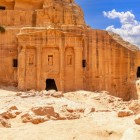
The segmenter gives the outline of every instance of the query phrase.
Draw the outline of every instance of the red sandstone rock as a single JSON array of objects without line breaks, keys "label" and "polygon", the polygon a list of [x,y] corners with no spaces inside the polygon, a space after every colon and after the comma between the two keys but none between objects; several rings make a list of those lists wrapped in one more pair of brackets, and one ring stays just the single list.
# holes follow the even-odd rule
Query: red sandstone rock
[{"label": "red sandstone rock", "polygon": [[2,116],[4,118],[8,119],[15,118],[17,116],[14,112],[10,111],[5,111],[4,109],[2,112],[1,110],[0,116]]},{"label": "red sandstone rock", "polygon": [[2,117],[0,117],[0,123],[3,127],[10,128],[11,127],[11,123],[10,125],[9,121]]},{"label": "red sandstone rock", "polygon": [[79,113],[74,112],[72,113],[66,113],[65,115],[66,119],[71,120],[76,119],[80,119],[80,117],[81,117]]},{"label": "red sandstone rock", "polygon": [[0,116],[2,116],[4,118],[8,119],[17,118],[15,117],[21,113],[21,110],[20,112],[16,106],[12,106],[7,110],[0,110]]},{"label": "red sandstone rock", "polygon": [[34,116],[36,117],[32,118],[31,122],[34,124],[37,124],[42,123],[47,121],[49,120],[45,117],[41,116]]},{"label": "red sandstone rock", "polygon": [[81,107],[82,108],[78,107],[71,107],[68,106],[67,105],[66,110],[71,113],[76,112],[78,112],[81,113],[79,112],[83,113],[84,111],[85,110]]},{"label": "red sandstone rock", "polygon": [[129,110],[122,110],[118,111],[118,117],[123,117],[130,116],[134,114],[133,111]]},{"label": "red sandstone rock", "polygon": [[55,92],[52,94],[50,95],[57,98],[59,98],[63,97],[63,94],[60,90],[59,92]]},{"label": "red sandstone rock", "polygon": [[11,110],[17,110],[19,109],[15,106],[12,106],[8,109]]},{"label": "red sandstone rock", "polygon": [[31,109],[34,114],[35,112],[35,115],[42,116],[47,116],[49,119],[52,115],[54,117],[58,117],[58,114],[54,111],[54,107],[52,106],[46,106],[42,107],[35,107]]},{"label": "red sandstone rock", "polygon": [[27,113],[21,116],[22,120],[23,123],[32,122],[30,123],[37,124],[42,123],[48,120],[48,118],[43,116],[35,116],[35,115],[31,113]]},{"label": "red sandstone rock", "polygon": [[[83,11],[73,0],[54,0],[6,0],[1,0],[0,5],[4,6],[5,10],[0,10],[0,25],[5,26],[6,33],[0,34],[0,54],[1,58],[0,77],[0,84],[11,85],[18,85],[18,88],[22,90],[30,89],[43,90],[46,86],[46,79],[50,78],[55,80],[58,90],[64,91],[69,91],[82,89],[91,90],[102,90],[106,89],[110,94],[122,97],[127,100],[134,96],[136,94],[134,82],[136,75],[136,69],[140,64],[139,49],[135,46],[123,40],[117,35],[106,31],[96,30],[91,28],[85,23]],[[33,94],[31,95],[21,95],[22,98],[26,98],[34,96]],[[87,69],[83,70],[87,65],[85,64],[90,64]],[[131,67],[129,71],[125,68]],[[17,68],[17,60],[19,64]],[[109,100],[109,102],[113,102],[113,100]],[[59,50],[61,45],[61,51]],[[9,65],[12,63],[13,61],[13,65]],[[19,97],[20,93],[17,94]],[[12,51],[12,53],[8,53]]]},{"label": "red sandstone rock", "polygon": [[135,119],[136,120],[134,120],[136,124],[140,125],[140,114],[138,114]]}]

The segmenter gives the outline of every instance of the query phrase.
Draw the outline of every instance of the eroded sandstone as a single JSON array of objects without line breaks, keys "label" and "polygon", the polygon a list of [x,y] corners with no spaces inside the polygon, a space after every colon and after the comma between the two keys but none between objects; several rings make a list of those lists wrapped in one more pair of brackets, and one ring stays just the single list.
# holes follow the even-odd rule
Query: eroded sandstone
[{"label": "eroded sandstone", "polygon": [[[1,19],[0,24],[5,28],[5,32],[0,34],[0,59],[1,63],[0,72],[0,84],[17,86],[21,90],[27,90],[31,89],[42,90],[48,90],[52,89],[60,91],[72,91],[81,89],[95,91],[100,91],[104,90],[109,91],[110,94],[120,97],[126,100],[138,98],[135,83],[136,78],[139,77],[140,70],[139,65],[140,65],[139,50],[137,47],[121,39],[118,35],[100,30],[93,29],[86,25],[82,9],[72,0],[35,0],[37,1],[29,0],[16,0],[8,1],[4,0],[0,2],[1,9],[0,14]],[[23,98],[27,98],[24,95]]]}]

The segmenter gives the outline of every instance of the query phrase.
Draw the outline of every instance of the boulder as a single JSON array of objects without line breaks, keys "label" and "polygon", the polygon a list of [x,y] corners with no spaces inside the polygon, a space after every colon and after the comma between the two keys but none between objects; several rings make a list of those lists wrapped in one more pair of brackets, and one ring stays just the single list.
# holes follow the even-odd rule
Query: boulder
[{"label": "boulder", "polygon": [[130,116],[134,114],[134,112],[130,110],[122,110],[118,111],[118,117],[123,117]]},{"label": "boulder", "polygon": [[66,118],[68,120],[80,119],[80,117],[81,117],[79,113],[73,112],[75,113],[67,113],[66,112],[65,117],[61,117],[64,118]]},{"label": "boulder", "polygon": [[84,111],[84,116],[86,116],[91,113],[94,112],[95,112],[95,108],[91,107],[87,107]]},{"label": "boulder", "polygon": [[16,118],[17,115],[13,112],[11,111],[1,110],[0,112],[0,116],[1,116],[6,119]]},{"label": "boulder", "polygon": [[26,93],[19,96],[22,98],[35,97],[36,95],[36,93]]},{"label": "boulder", "polygon": [[29,112],[30,113],[26,113],[21,116],[22,122],[25,123],[30,122],[32,118],[33,114]]},{"label": "boulder", "polygon": [[68,106],[67,105],[66,110],[71,113],[75,112],[82,113],[84,112],[84,108],[80,107],[74,107]]},{"label": "boulder", "polygon": [[54,107],[52,106],[46,106],[42,107],[35,107],[31,109],[34,114],[38,116],[47,116],[49,119],[51,116],[56,117],[59,115],[54,111]]},{"label": "boulder", "polygon": [[45,90],[43,90],[38,94],[43,95],[50,96],[50,92]]},{"label": "boulder", "polygon": [[31,121],[33,124],[37,124],[42,123],[48,121],[48,118],[41,116],[36,116],[34,117],[33,117]]},{"label": "boulder", "polygon": [[29,93],[33,93],[33,95],[36,91],[33,89],[26,92]]},{"label": "boulder", "polygon": [[54,94],[56,91],[57,90],[49,90],[48,93],[49,91],[50,95]]},{"label": "boulder", "polygon": [[36,95],[37,92],[34,90],[29,90],[31,91],[23,92],[19,92],[15,95],[18,96],[22,97],[20,98],[25,98],[37,96]]},{"label": "boulder", "polygon": [[55,92],[52,94],[50,95],[57,98],[59,98],[63,97],[63,93],[59,91],[60,92]]},{"label": "boulder", "polygon": [[12,106],[7,110],[0,110],[0,116],[1,116],[6,119],[8,119],[17,118],[15,117],[21,113],[21,110],[20,112],[16,106]]},{"label": "boulder", "polygon": [[0,123],[3,127],[10,128],[11,126],[11,125],[8,120],[2,117],[0,117]]},{"label": "boulder", "polygon": [[22,95],[22,92],[17,92],[16,96],[18,96]]},{"label": "boulder", "polygon": [[9,106],[9,110],[17,110],[19,109],[15,106],[11,106],[10,108]]},{"label": "boulder", "polygon": [[138,100],[132,100],[130,104],[129,105],[129,109],[133,111],[135,114],[139,114],[140,112],[140,101]]},{"label": "boulder", "polygon": [[48,118],[44,116],[36,116],[32,113],[28,112],[30,113],[27,113],[21,116],[22,120],[23,123],[32,122],[30,123],[37,124],[42,123],[49,120],[48,119]]},{"label": "boulder", "polygon": [[140,114],[138,114],[135,118],[135,120],[134,120],[136,124],[140,125]]}]

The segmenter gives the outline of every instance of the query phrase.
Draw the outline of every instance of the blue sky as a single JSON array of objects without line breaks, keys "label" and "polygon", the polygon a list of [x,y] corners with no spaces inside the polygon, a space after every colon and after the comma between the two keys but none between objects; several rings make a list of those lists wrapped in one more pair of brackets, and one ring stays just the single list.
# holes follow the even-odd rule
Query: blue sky
[{"label": "blue sky", "polygon": [[85,16],[85,20],[87,24],[96,29],[101,29],[111,31],[116,33],[120,35],[123,39],[132,43],[140,47],[140,7],[139,9],[140,4],[140,0],[75,0],[76,3],[81,6],[84,12]]},{"label": "blue sky", "polygon": [[85,16],[86,23],[93,27],[93,28],[104,29],[108,26],[113,24],[114,25],[119,28],[120,24],[118,19],[114,20],[106,19],[108,18],[104,17],[102,12],[105,11],[111,11],[113,9],[117,9],[115,10],[120,12],[123,11],[132,11],[132,12],[136,17],[137,20],[140,20],[140,0],[75,0],[77,4],[79,4],[82,8],[84,12]]}]

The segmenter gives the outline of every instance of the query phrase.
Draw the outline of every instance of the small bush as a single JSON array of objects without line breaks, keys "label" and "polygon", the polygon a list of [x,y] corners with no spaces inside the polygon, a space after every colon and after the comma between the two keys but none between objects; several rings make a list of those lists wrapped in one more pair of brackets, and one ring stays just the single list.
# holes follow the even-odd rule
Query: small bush
[{"label": "small bush", "polygon": [[2,26],[0,26],[0,32],[3,33],[5,32],[5,28]]}]

